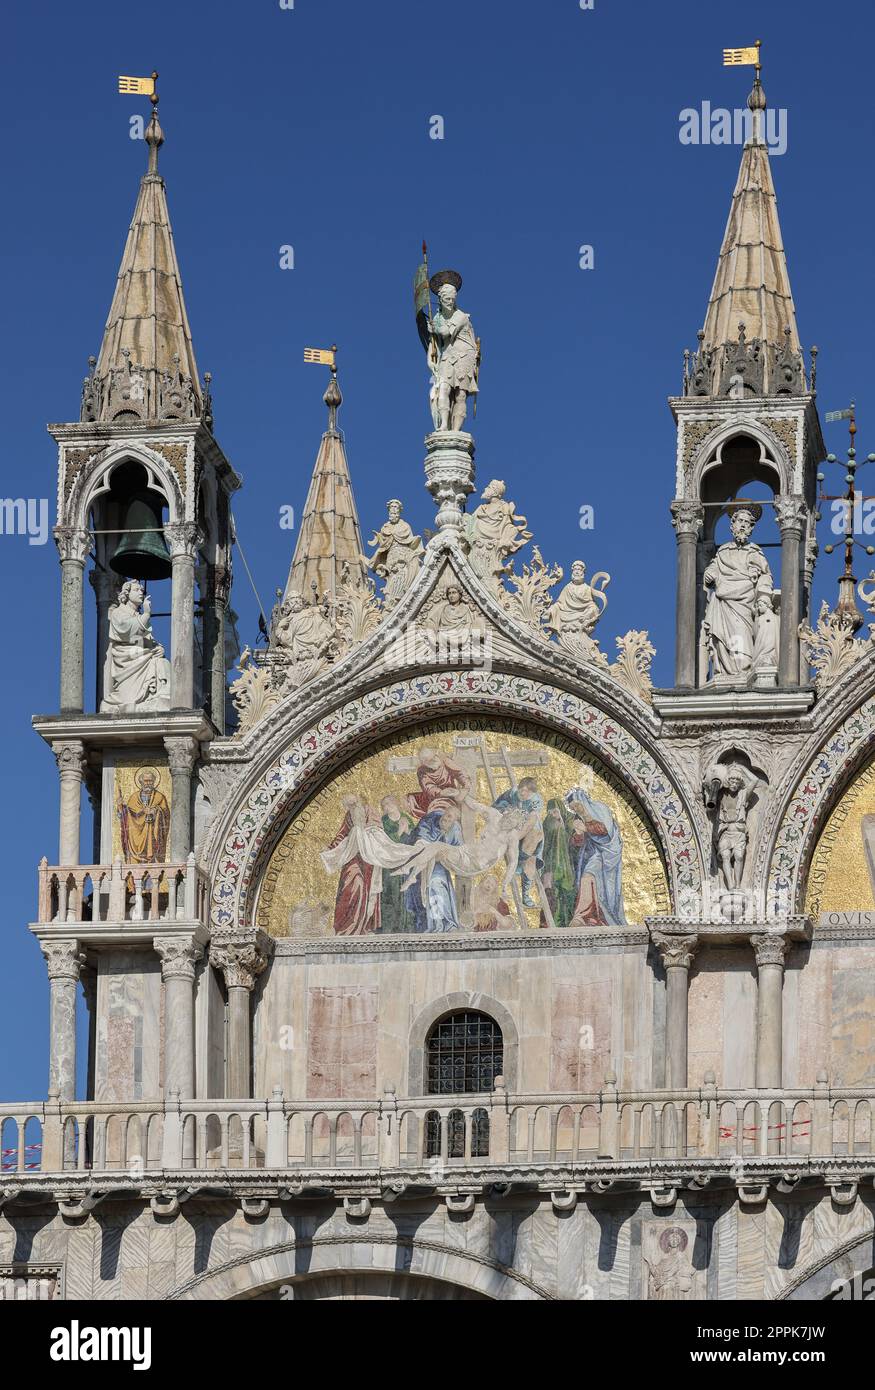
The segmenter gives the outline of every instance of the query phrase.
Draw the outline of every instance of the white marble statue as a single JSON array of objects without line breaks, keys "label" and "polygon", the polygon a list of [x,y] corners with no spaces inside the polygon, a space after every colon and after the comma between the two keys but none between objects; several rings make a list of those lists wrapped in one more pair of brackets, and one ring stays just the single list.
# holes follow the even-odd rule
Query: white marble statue
[{"label": "white marble statue", "polygon": [[432,412],[436,431],[461,431],[465,424],[468,397],[478,393],[479,347],[469,315],[457,307],[457,293],[463,281],[457,272],[446,270],[431,276],[430,289],[437,295],[439,307],[428,327],[429,335],[428,358],[432,371]]},{"label": "white marble statue", "polygon": [[280,608],[271,636],[270,651],[287,654],[296,663],[316,663],[327,659],[336,640],[335,628],[321,605],[306,603],[300,592],[292,590]]},{"label": "white marble statue", "polygon": [[408,523],[402,520],[402,503],[396,498],[387,503],[388,519],[372,538],[369,544],[375,548],[371,557],[362,556],[364,564],[386,581],[383,602],[386,609],[392,608],[402,599],[414,580],[418,572],[423,549],[421,538],[413,533]]},{"label": "white marble statue", "polygon": [[505,500],[505,483],[499,480],[492,480],[483,491],[480,504],[466,520],[466,536],[469,546],[469,561],[476,574],[490,586],[496,589],[509,568],[507,561],[531,539],[531,534],[526,528],[526,518],[516,512],[515,504]]},{"label": "white marble statue", "polygon": [[720,546],[704,574],[703,583],[708,599],[702,626],[703,652],[710,665],[709,680],[724,684],[748,680],[754,671],[758,624],[762,615],[774,618],[772,574],[763,551],[749,539],[762,512],[758,504],[742,505],[732,511],[730,522],[733,539]]},{"label": "white marble statue", "polygon": [[546,621],[547,630],[556,635],[559,644],[571,650],[586,650],[591,646],[590,635],[607,607],[607,597],[604,591],[611,578],[606,572],[597,572],[590,584],[585,581],[586,568],[583,561],[577,560],[572,563],[570,580],[563,588],[548,611]]},{"label": "white marble statue", "polygon": [[713,815],[714,854],[722,886],[729,891],[738,891],[742,885],[750,833],[748,819],[756,799],[757,777],[739,762],[714,766],[707,772],[703,785],[703,794],[706,807]]},{"label": "white marble statue", "polygon": [[135,579],[124,582],[117,603],[110,607],[108,617],[109,628],[107,653],[105,662],[101,713],[126,713],[170,709],[170,662],[166,659],[163,646],[155,640],[151,627],[151,598],[145,595],[141,584]]}]

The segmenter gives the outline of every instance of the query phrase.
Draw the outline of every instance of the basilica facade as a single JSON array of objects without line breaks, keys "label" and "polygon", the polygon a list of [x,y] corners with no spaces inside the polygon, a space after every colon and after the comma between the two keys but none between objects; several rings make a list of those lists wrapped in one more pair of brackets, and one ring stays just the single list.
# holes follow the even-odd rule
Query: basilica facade
[{"label": "basilica facade", "polygon": [[[46,962],[52,1006],[47,1097],[1,1107],[0,1282],[5,1297],[196,1299],[784,1300],[825,1298],[872,1266],[875,1073],[875,654],[847,567],[835,608],[812,612],[819,468],[826,456],[817,410],[816,363],[801,350],[763,128],[765,97],[758,77],[749,101],[752,119],[702,331],[670,406],[678,428],[673,520],[677,552],[677,648],[674,686],[654,689],[647,632],[608,637],[608,575],[586,556],[567,575],[543,557],[504,481],[476,470],[472,413],[480,351],[457,271],[421,272],[415,285],[435,426],[425,441],[424,482],[437,508],[432,534],[416,536],[395,499],[368,545],[360,528],[338,417],[343,401],[331,353],[325,424],[286,585],[239,657],[233,652],[231,499],[241,482],[214,435],[209,380],[198,373],[159,165],[157,105],[146,133],[148,156],[99,356],[91,361],[78,421],[55,425],[62,628],[59,709],[33,721],[59,768],[59,847],[46,846],[32,931]],[[77,1065],[77,1012],[88,1010],[88,1053]],[[89,798],[94,838],[83,844],[80,812]]]}]

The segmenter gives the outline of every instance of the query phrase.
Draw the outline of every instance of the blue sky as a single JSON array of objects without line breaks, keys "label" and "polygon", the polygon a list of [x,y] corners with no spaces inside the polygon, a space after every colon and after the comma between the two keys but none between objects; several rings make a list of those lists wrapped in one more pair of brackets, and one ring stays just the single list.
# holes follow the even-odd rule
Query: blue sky
[{"label": "blue sky", "polygon": [[[3,94],[6,213],[2,223],[5,322],[0,379],[5,430],[4,495],[54,499],[56,457],[44,423],[76,419],[88,354],[97,353],[146,149],[129,138],[129,118],[149,103],[116,94],[116,74],[158,71],[166,143],[161,157],[199,368],[213,372],[216,434],[246,484],[235,505],[238,531],[266,607],[287,572],[295,537],[278,526],[281,506],[301,508],[324,419],[325,369],[302,365],[303,346],[339,343],[343,424],[363,529],[382,522],[386,498],[400,496],[417,531],[434,520],[422,473],[427,378],[413,320],[411,282],[425,235],[433,267],[456,266],[484,353],[476,434],[479,483],[503,477],[548,560],[611,571],[610,604],[598,634],[606,651],[627,628],[648,628],[657,647],[656,682],[669,683],[672,674],[674,542],[667,508],[673,492],[674,430],[665,397],[680,390],[682,355],[701,325],[739,161],[738,147],[681,145],[679,114],[685,107],[745,105],[751,70],[722,68],[721,48],[764,40],[764,84],[770,104],[787,109],[788,149],[772,163],[803,344],[818,343],[821,410],[859,402],[861,452],[875,448],[870,410],[873,361],[872,12],[854,0],[778,0],[722,6],[599,0],[587,11],[575,0],[444,0],[440,7],[398,0],[296,0],[291,11],[270,0],[184,4],[150,0],[148,10],[97,0],[75,6],[58,2],[7,9]],[[29,728],[30,714],[57,709],[58,564],[54,547],[0,536],[0,620],[8,675],[0,688],[6,739],[2,829],[8,888],[0,998],[0,1099],[45,1095],[48,992],[43,962],[25,924],[35,916],[37,859],[57,854],[57,779],[51,755]],[[255,637],[255,603],[239,565],[233,594],[244,641]],[[832,598],[838,558],[821,558],[818,586]],[[295,270],[279,270],[280,246],[294,246]],[[595,507],[595,530],[579,530],[582,505]],[[594,269],[579,269],[579,246],[593,246]],[[431,116],[444,117],[445,139],[429,139]],[[834,425],[826,438],[838,450],[846,436]]]}]

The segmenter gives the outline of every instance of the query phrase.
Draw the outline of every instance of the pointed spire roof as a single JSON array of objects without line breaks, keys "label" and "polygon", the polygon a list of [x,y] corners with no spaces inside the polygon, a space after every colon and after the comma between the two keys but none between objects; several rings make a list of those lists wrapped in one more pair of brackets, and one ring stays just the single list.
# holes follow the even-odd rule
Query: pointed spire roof
[{"label": "pointed spire roof", "polygon": [[337,379],[336,366],[332,366],[332,375],[323,399],[329,411],[328,427],[323,435],[315,463],[290,571],[283,596],[284,602],[292,592],[298,592],[308,602],[325,597],[333,601],[343,580],[343,573],[346,566],[357,576],[361,570],[362,539],[342,433],[337,426],[337,411],[343,400]]},{"label": "pointed spire roof", "polygon": [[766,99],[758,72],[747,103],[751,114],[751,134],[744,147],[697,352],[685,372],[685,393],[695,395],[735,395],[743,382],[742,395],[801,394],[807,389],[795,311],[764,130]]},{"label": "pointed spire roof", "polygon": [[98,358],[91,360],[92,373],[84,388],[82,419],[107,420],[128,416],[152,419],[197,418],[201,413],[201,389],[169,216],[164,180],[158,172],[158,152],[165,138],[157,117],[157,96],[153,96],[152,116],[144,137],[148,150],[148,169],[142,178]]},{"label": "pointed spire roof", "polygon": [[705,343],[713,346],[736,340],[739,322],[744,322],[749,340],[754,337],[773,346],[784,343],[786,327],[790,327],[790,346],[798,352],[800,344],[768,153],[762,134],[766,102],[762,86],[758,78],[747,102],[753,116],[751,137],[745,144],[704,324]]}]

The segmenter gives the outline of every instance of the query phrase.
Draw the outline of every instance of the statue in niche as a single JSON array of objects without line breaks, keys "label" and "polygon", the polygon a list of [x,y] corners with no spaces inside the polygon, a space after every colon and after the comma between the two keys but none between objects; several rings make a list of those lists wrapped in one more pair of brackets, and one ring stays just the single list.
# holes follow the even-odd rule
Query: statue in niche
[{"label": "statue in niche", "polygon": [[733,540],[720,546],[704,573],[703,583],[708,599],[702,626],[702,640],[704,653],[710,665],[710,680],[716,683],[746,682],[755,670],[757,650],[757,631],[762,620],[767,631],[763,640],[767,643],[768,629],[776,627],[772,575],[766,558],[759,546],[751,542],[752,530],[763,512],[759,504],[744,504],[732,509],[730,522]]},{"label": "statue in niche", "polygon": [[480,348],[469,315],[457,307],[457,294],[462,284],[462,278],[456,271],[444,270],[432,275],[428,286],[438,299],[438,308],[434,316],[422,319],[422,332],[427,344],[428,361],[432,371],[432,392],[431,399],[433,420],[437,431],[462,431],[465,425],[468,397],[476,398],[478,391]]},{"label": "statue in niche", "polygon": [[466,536],[469,546],[469,561],[473,570],[492,590],[497,590],[502,577],[509,572],[508,559],[525,545],[531,538],[531,534],[526,528],[526,518],[516,512],[515,504],[505,500],[505,482],[493,479],[483,491],[480,504],[467,519]]},{"label": "statue in niche", "polygon": [[151,626],[151,598],[147,596],[138,580],[134,579],[123,583],[117,602],[109,608],[108,646],[104,670],[103,695],[100,708],[101,713],[123,713],[170,709],[170,663],[165,656],[163,646],[155,640]]},{"label": "statue in niche", "polygon": [[607,607],[607,597],[604,591],[611,578],[606,572],[598,572],[588,584],[585,579],[586,569],[583,561],[577,560],[572,563],[570,579],[548,610],[546,624],[548,631],[555,635],[560,646],[585,658],[589,657],[596,646],[590,635]]},{"label": "statue in niche", "polygon": [[691,1259],[688,1253],[689,1239],[687,1232],[679,1226],[672,1226],[658,1234],[657,1246],[660,1255],[652,1254],[647,1261],[647,1298],[653,1301],[686,1301],[692,1297],[693,1283],[693,1273]]},{"label": "statue in niche", "polygon": [[402,520],[402,503],[396,498],[387,503],[388,519],[372,538],[370,545],[375,547],[372,557],[362,557],[363,563],[385,581],[384,606],[387,610],[397,605],[414,581],[418,572],[423,549],[421,538],[413,533],[408,523]]},{"label": "statue in niche", "polygon": [[715,765],[706,775],[703,787],[703,796],[706,808],[713,816],[714,836],[714,853],[722,885],[729,892],[741,889],[749,839],[748,817],[757,799],[756,792],[758,779],[751,771],[737,762]]}]

